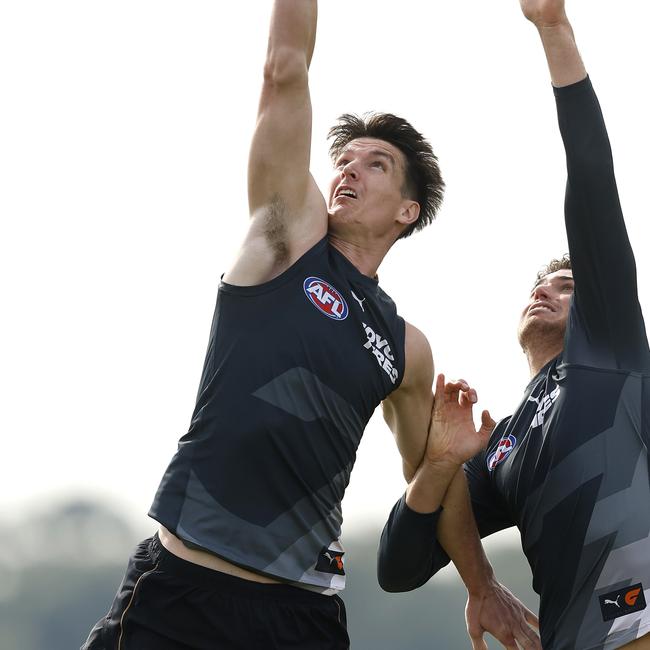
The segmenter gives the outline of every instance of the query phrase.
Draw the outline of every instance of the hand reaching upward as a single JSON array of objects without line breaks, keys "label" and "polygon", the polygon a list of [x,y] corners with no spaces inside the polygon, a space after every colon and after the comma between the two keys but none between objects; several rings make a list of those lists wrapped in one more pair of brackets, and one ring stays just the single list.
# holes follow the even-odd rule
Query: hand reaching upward
[{"label": "hand reaching upward", "polygon": [[460,380],[445,382],[445,375],[439,374],[436,381],[435,396],[425,458],[428,463],[437,463],[444,461],[459,465],[470,459],[486,446],[495,423],[486,409],[482,412],[480,429],[476,429],[473,417],[473,406],[477,399],[476,391],[469,386],[465,380]]}]

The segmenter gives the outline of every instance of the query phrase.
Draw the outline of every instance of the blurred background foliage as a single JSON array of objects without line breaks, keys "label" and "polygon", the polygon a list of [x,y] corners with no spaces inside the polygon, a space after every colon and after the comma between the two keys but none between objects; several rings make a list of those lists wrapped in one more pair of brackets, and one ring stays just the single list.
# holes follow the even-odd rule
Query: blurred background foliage
[{"label": "blurred background foliage", "polygon": [[[120,582],[129,555],[135,544],[155,530],[155,524],[146,520],[135,524],[117,513],[117,509],[100,502],[76,500],[50,506],[48,510],[28,514],[18,521],[0,521],[0,650],[71,650],[79,647],[95,621],[105,614]],[[419,590],[405,594],[386,594],[378,587],[375,571],[376,552],[381,526],[346,533],[348,586],[343,594],[347,609],[352,648],[356,650],[436,649],[451,650],[471,648],[464,626],[465,592],[453,569],[447,568]],[[537,611],[538,600],[530,586],[530,571],[516,542],[510,536],[509,541],[488,544],[488,552],[500,580],[519,596],[533,611]],[[490,648],[501,647],[489,639]]]}]

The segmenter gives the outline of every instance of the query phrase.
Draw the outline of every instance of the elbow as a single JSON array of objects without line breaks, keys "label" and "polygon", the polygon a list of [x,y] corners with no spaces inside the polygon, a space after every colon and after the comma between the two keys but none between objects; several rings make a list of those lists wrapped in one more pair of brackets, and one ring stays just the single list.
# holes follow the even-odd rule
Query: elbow
[{"label": "elbow", "polygon": [[575,181],[586,182],[592,183],[599,180],[604,181],[614,177],[614,172],[613,161],[611,157],[607,157],[592,155],[585,155],[569,159],[568,170],[569,178]]},{"label": "elbow", "polygon": [[383,591],[390,593],[401,593],[413,590],[422,585],[416,582],[410,583],[409,581],[405,580],[403,575],[398,575],[380,571],[377,576],[379,585]]},{"label": "elbow", "polygon": [[306,52],[299,48],[284,46],[269,49],[264,67],[264,83],[265,87],[279,88],[300,86],[302,85],[306,86],[308,82],[308,64]]},{"label": "elbow", "polygon": [[411,591],[417,589],[427,583],[436,573],[449,564],[450,559],[439,546],[437,552],[427,561],[416,553],[411,562],[392,563],[385,557],[379,556],[377,566],[377,576],[379,585],[383,591],[391,593],[398,593]]},{"label": "elbow", "polygon": [[432,576],[428,566],[423,562],[403,562],[390,562],[389,559],[380,557],[377,564],[377,577],[379,585],[383,591],[391,593],[400,593],[414,590],[425,584]]}]

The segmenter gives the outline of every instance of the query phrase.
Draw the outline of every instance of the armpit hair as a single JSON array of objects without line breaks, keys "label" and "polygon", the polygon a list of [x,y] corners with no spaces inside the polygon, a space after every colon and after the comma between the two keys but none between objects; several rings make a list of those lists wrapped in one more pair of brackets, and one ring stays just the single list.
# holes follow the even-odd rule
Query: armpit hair
[{"label": "armpit hair", "polygon": [[280,196],[276,193],[272,198],[268,208],[263,217],[263,231],[265,236],[273,251],[276,264],[285,263],[289,258],[289,248],[287,244],[288,232],[286,221],[286,206]]}]

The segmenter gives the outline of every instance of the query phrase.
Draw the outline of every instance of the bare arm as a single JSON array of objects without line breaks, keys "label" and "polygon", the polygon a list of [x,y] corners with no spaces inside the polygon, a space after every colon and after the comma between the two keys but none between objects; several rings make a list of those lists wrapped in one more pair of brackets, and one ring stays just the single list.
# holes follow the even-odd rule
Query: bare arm
[{"label": "bare arm", "polygon": [[433,404],[432,382],[433,384],[434,366],[430,346],[425,336],[415,327],[407,323],[405,337],[405,373],[399,388],[389,395],[382,404],[384,418],[393,433],[402,458],[404,477],[410,482],[424,454]]},{"label": "bare arm", "polygon": [[515,640],[524,648],[541,648],[538,637],[529,626],[537,624],[537,619],[510,592],[497,582],[482,547],[472,511],[465,475],[461,468],[463,462],[472,457],[486,445],[495,424],[487,411],[483,411],[480,429],[475,430],[471,409],[476,400],[476,393],[462,380],[445,384],[444,377],[439,376],[436,385],[436,399],[425,455],[407,489],[406,504],[411,510],[421,513],[431,513],[444,506],[437,525],[437,540],[454,563],[469,593],[466,615],[468,629],[474,650],[485,650],[486,646],[483,637],[486,630],[508,648],[516,647]]},{"label": "bare arm", "polygon": [[326,234],[327,214],[325,202],[309,171],[312,117],[308,78],[308,71],[314,49],[317,19],[317,0],[276,0],[273,9],[257,122],[250,150],[248,172],[248,194],[251,222],[248,234],[236,263],[224,279],[233,284],[257,284],[271,279],[286,269],[312,245]]},{"label": "bare arm", "polygon": [[524,14],[537,28],[543,45],[549,68],[553,85],[557,87],[568,86],[585,78],[587,73],[579,53],[571,26],[565,12],[564,0],[520,0],[520,5]]}]

